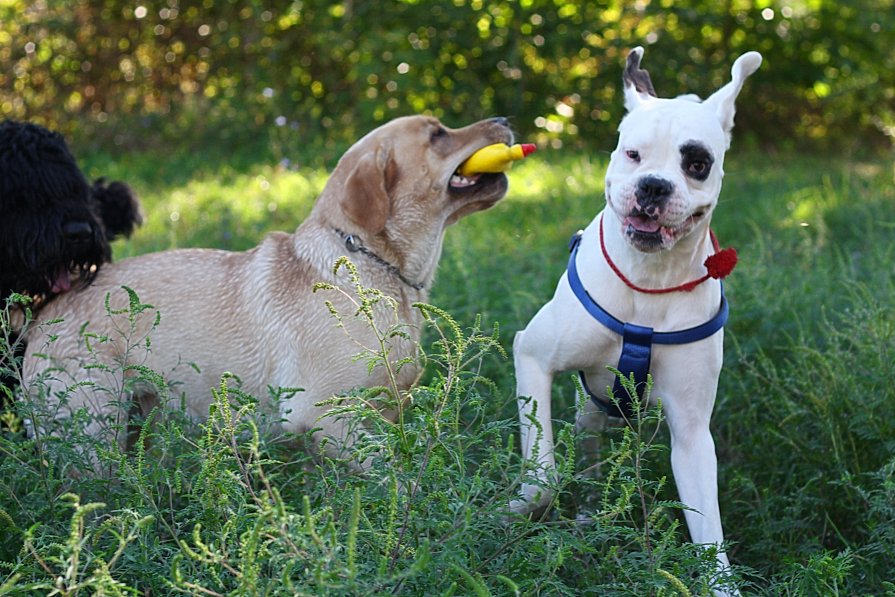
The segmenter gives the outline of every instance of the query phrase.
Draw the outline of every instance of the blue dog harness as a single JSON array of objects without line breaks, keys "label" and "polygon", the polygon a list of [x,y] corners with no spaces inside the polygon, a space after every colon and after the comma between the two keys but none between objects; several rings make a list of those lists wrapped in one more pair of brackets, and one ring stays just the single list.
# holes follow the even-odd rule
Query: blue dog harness
[{"label": "blue dog harness", "polygon": [[[569,248],[571,253],[567,270],[567,277],[573,292],[587,312],[603,325],[623,338],[623,345],[617,368],[622,375],[634,377],[637,399],[642,401],[650,366],[652,344],[672,345],[692,343],[709,337],[724,327],[729,315],[729,309],[722,285],[719,311],[712,319],[700,325],[685,330],[669,332],[656,332],[651,328],[621,321],[601,307],[589,294],[582,284],[577,270],[576,259],[582,234],[581,230],[570,239]],[[597,395],[588,388],[583,370],[578,373],[585,390],[596,405],[610,416],[630,418],[634,413],[633,397],[622,386],[620,379],[616,377],[612,392],[618,402],[612,401]]]}]

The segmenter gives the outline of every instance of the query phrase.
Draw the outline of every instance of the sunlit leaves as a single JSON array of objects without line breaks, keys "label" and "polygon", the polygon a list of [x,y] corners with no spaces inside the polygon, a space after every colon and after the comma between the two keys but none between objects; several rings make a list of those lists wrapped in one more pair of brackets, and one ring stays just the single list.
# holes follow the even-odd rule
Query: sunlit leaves
[{"label": "sunlit leaves", "polygon": [[[0,106],[4,116],[36,119],[69,131],[93,122],[131,123],[150,114],[180,119],[185,102],[209,102],[209,112],[233,115],[216,127],[271,127],[281,120],[300,122],[306,134],[342,143],[355,139],[378,122],[413,111],[442,115],[454,125],[497,114],[511,116],[518,132],[542,142],[610,145],[615,121],[621,116],[620,73],[628,47],[647,45],[646,63],[662,96],[693,92],[704,96],[727,79],[731,62],[740,52],[755,49],[764,53],[767,65],[749,86],[750,101],[738,107],[737,126],[761,138],[854,138],[856,126],[866,134],[895,127],[891,98],[895,87],[893,1],[846,3],[818,0],[792,4],[782,1],[712,3],[704,0],[670,1],[483,0],[351,2],[340,0],[166,0],[157,2],[126,0],[1,0],[0,5]],[[575,93],[581,98],[563,130],[536,125],[555,119],[554,107]],[[278,92],[269,102],[258,99],[266,87]]]}]

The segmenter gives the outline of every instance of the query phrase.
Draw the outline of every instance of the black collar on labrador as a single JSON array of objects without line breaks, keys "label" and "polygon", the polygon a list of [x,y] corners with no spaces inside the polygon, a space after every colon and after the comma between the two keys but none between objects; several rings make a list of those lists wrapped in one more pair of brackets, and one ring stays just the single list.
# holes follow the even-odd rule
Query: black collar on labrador
[{"label": "black collar on labrador", "polygon": [[362,240],[356,235],[345,232],[338,228],[334,228],[335,232],[339,234],[349,252],[358,252],[368,257],[397,277],[405,284],[414,289],[420,291],[425,289],[425,285],[420,282],[414,282],[405,277],[401,272],[399,268],[379,256],[375,253],[364,246]]}]

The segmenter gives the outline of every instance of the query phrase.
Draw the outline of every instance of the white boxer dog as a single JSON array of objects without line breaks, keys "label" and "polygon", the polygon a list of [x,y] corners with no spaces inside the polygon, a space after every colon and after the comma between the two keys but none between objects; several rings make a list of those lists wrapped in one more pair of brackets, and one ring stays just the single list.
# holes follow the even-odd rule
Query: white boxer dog
[{"label": "white boxer dog", "polygon": [[[636,410],[631,400],[640,400],[647,373],[655,379],[651,395],[660,397],[671,434],[671,461],[680,499],[689,509],[684,513],[693,542],[719,546],[719,568],[729,568],[728,558],[720,549],[723,539],[717,495],[717,460],[709,425],[722,363],[723,328],[728,311],[720,278],[728,273],[737,260],[733,249],[719,251],[709,226],[722,183],[724,156],[730,142],[735,100],[746,78],[758,69],[763,58],[756,52],[745,53],[734,62],[731,81],[702,102],[693,95],[670,99],[656,98],[648,73],[639,68],[643,48],[631,50],[623,78],[626,115],[619,128],[619,144],[612,154],[605,179],[606,206],[573,242],[569,268],[560,280],[554,296],[514,338],[514,355],[523,458],[535,461],[538,483],[523,483],[520,496],[510,504],[513,511],[524,515],[545,507],[552,499],[551,481],[555,467],[550,397],[554,373],[576,369],[597,406],[589,403],[577,422],[589,426],[603,418],[596,406],[613,416],[630,417]],[[637,383],[638,395],[631,398],[608,367],[614,367]],[[615,401],[600,391],[614,385]]]}]

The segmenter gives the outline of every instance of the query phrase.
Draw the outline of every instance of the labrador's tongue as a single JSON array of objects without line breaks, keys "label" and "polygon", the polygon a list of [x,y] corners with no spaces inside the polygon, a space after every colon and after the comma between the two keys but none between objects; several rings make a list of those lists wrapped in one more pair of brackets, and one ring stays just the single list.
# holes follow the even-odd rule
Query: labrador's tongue
[{"label": "labrador's tongue", "polygon": [[57,272],[52,282],[51,291],[56,294],[65,292],[71,289],[71,281],[69,273],[66,268],[60,268]]},{"label": "labrador's tongue", "polygon": [[657,220],[648,217],[640,216],[630,216],[625,219],[625,224],[635,229],[636,231],[646,233],[656,233],[661,227]]}]

